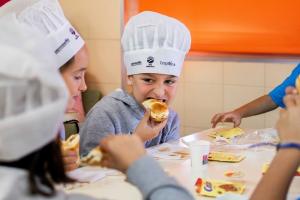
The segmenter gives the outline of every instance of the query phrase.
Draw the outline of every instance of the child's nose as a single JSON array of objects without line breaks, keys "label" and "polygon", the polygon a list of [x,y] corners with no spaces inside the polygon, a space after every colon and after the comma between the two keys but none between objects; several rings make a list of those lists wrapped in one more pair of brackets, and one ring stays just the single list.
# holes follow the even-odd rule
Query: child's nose
[{"label": "child's nose", "polygon": [[79,90],[82,92],[86,91],[87,90],[87,86],[84,78],[81,82]]},{"label": "child's nose", "polygon": [[162,86],[157,86],[153,91],[154,94],[157,99],[160,99],[164,97],[165,93],[165,88]]}]

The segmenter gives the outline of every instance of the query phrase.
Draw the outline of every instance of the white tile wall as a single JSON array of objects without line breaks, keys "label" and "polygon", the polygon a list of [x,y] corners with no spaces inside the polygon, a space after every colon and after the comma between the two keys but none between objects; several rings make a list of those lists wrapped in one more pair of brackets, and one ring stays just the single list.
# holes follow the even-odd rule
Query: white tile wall
[{"label": "white tile wall", "polygon": [[224,84],[234,85],[253,86],[264,86],[264,74],[265,72],[264,67],[264,63],[253,63],[233,62],[224,62]]}]

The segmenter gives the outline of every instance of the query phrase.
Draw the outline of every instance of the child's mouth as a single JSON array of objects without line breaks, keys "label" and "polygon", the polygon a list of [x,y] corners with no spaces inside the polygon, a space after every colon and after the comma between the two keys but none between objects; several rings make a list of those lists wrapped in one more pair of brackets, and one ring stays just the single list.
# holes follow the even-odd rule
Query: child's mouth
[{"label": "child's mouth", "polygon": [[166,99],[158,99],[150,97],[147,97],[146,100],[151,99],[155,99],[162,102],[166,103]]}]

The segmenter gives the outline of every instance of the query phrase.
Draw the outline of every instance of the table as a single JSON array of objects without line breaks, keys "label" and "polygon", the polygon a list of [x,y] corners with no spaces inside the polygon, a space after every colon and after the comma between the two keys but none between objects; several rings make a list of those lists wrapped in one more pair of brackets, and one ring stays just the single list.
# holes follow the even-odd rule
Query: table
[{"label": "table", "polygon": [[[247,156],[244,160],[238,163],[209,162],[207,169],[201,172],[192,172],[190,163],[190,159],[182,160],[158,160],[158,161],[166,172],[171,176],[178,180],[178,182],[190,191],[195,197],[195,199],[212,199],[212,198],[200,196],[194,191],[194,182],[197,176],[205,175],[207,178],[225,180],[232,180],[224,176],[224,172],[228,170],[238,170],[243,172],[244,176],[240,178],[236,178],[235,181],[240,181],[245,183],[246,185],[245,195],[250,196],[262,175],[262,165],[267,162],[270,162],[275,154],[275,149],[270,147],[265,148],[237,150]],[[108,176],[98,182],[84,185],[80,187],[69,190],[67,192],[87,194],[99,198],[104,198],[117,200],[120,199],[141,200],[142,197],[138,189],[125,181],[125,176],[121,175],[122,176]],[[182,139],[174,143],[183,147],[185,142],[202,139],[210,140],[203,131],[181,138]],[[300,195],[300,177],[295,177],[290,188],[288,199],[294,199]]]}]

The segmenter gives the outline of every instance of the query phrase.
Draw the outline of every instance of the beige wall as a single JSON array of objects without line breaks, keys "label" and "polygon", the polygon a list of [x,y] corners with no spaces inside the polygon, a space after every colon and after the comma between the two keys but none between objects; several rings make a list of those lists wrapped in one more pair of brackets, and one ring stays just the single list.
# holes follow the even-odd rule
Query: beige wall
[{"label": "beige wall", "polygon": [[[195,61],[187,60],[185,64],[176,98],[173,104],[174,109],[178,112],[181,119],[181,131],[182,135],[206,129],[210,127],[210,120],[214,113],[228,111],[241,105],[266,93],[272,88],[278,84],[288,75],[296,64],[289,64],[267,63],[257,62],[253,63],[249,62],[221,62]],[[121,9],[122,5],[121,0],[60,0],[67,16],[77,28],[83,36],[86,41],[90,52],[90,64],[87,76],[87,81],[89,88],[97,88],[105,95],[121,85],[121,54],[120,39],[122,22]],[[267,114],[249,118],[243,120],[242,127],[251,128],[256,128],[273,127],[278,115],[278,110]]]},{"label": "beige wall", "polygon": [[89,88],[98,89],[104,94],[107,94],[116,88],[120,87],[121,81],[121,49],[120,45],[121,25],[121,0],[60,0],[61,3],[66,15],[84,38],[87,44],[90,55],[90,62],[86,78],[87,82]]}]

